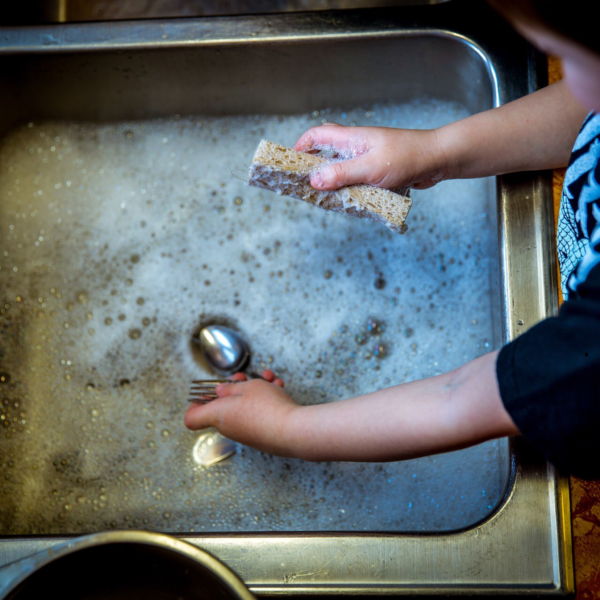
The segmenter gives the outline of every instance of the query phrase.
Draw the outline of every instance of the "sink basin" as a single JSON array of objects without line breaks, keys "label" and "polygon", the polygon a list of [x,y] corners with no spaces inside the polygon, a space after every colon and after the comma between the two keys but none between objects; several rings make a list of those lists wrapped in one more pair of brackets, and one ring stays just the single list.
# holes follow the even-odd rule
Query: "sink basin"
[{"label": "sink basin", "polygon": [[8,498],[17,511],[5,510],[4,533],[82,533],[92,528],[145,526],[166,531],[420,530],[432,531],[461,528],[483,519],[501,499],[508,481],[509,459],[506,439],[452,454],[388,464],[321,464],[275,458],[245,447],[227,464],[206,470],[195,461],[198,434],[187,431],[182,423],[190,380],[211,377],[190,341],[199,323],[230,319],[252,342],[256,370],[268,366],[288,377],[288,389],[302,404],[333,400],[449,370],[495,346],[500,337],[494,327],[494,295],[498,296],[493,188],[486,181],[450,183],[415,195],[410,231],[403,237],[370,222],[345,218],[250,188],[232,174],[242,169],[261,135],[291,143],[325,115],[337,121],[436,125],[468,112],[460,106],[435,99],[402,104],[315,110],[309,115],[200,116],[108,124],[32,121],[5,134],[2,146],[4,221],[5,324],[3,370],[12,379],[4,388],[9,403],[2,410],[7,434],[1,445],[12,460]]},{"label": "sink basin", "polygon": [[[532,51],[482,9],[475,21],[494,25],[477,36],[456,18],[461,8],[450,5],[381,11],[87,24],[0,30],[0,59],[4,81],[0,129],[0,272],[4,304],[0,317],[1,468],[3,479],[0,555],[4,563],[72,535],[112,528],[144,528],[178,534],[216,554],[259,593],[412,592],[428,588],[454,593],[470,589],[566,594],[572,588],[566,482],[521,442],[498,440],[455,453],[391,464],[312,463],[271,457],[243,447],[228,461],[206,468],[194,459],[199,434],[185,431],[182,421],[190,379],[211,374],[191,341],[199,326],[217,321],[238,328],[251,342],[255,370],[269,366],[287,378],[289,392],[302,404],[329,401],[444,372],[494,348],[553,311],[555,284],[547,179],[530,174],[491,180],[449,182],[415,194],[406,235],[400,236],[375,223],[344,217],[244,186],[245,170],[261,137],[290,146],[307,127],[331,120],[347,124],[430,128],[485,110],[534,89],[539,80]],[[458,571],[424,568],[422,557],[451,564],[457,551],[464,558]],[[534,548],[540,560],[526,565],[518,555]],[[500,39],[514,40],[506,51]]]}]

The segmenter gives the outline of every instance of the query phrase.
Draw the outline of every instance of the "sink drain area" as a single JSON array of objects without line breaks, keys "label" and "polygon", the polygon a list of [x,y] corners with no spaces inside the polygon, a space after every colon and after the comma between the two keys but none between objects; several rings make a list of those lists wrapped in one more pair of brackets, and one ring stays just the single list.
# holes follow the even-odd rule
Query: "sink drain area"
[{"label": "sink drain area", "polygon": [[438,531],[464,527],[486,517],[501,498],[506,484],[508,453],[504,439],[447,455],[389,464],[311,463],[269,456],[242,446],[226,461],[208,467],[196,460],[206,434],[187,431],[182,424],[190,380],[213,376],[191,341],[199,323],[219,323],[237,328],[252,345],[252,369],[272,368],[286,380],[286,388],[301,404],[328,402],[450,370],[498,345],[495,313],[499,304],[494,190],[489,180],[446,182],[430,190],[415,192],[406,235],[400,236],[375,223],[334,214],[244,185],[245,169],[261,137],[291,146],[304,129],[324,121],[405,127],[434,127],[468,115],[459,105],[424,100],[406,105],[375,105],[347,110],[318,110],[298,116],[183,117],[115,124],[31,122],[9,131],[0,142],[0,472],[3,500],[0,512],[1,534],[60,534],[129,527],[171,531]]}]

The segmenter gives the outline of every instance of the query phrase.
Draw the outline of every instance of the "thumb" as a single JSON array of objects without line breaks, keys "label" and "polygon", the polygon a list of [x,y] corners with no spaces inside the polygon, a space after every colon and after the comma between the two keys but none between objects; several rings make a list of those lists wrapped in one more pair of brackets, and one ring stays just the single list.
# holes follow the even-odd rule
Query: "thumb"
[{"label": "thumb", "polygon": [[216,414],[211,402],[210,404],[203,405],[195,404],[190,406],[185,414],[184,421],[186,427],[191,430],[198,430],[212,427],[216,420]]},{"label": "thumb", "polygon": [[324,166],[313,174],[310,181],[312,187],[318,190],[335,190],[349,185],[361,183],[370,183],[371,172],[363,156],[355,159],[328,164]]}]

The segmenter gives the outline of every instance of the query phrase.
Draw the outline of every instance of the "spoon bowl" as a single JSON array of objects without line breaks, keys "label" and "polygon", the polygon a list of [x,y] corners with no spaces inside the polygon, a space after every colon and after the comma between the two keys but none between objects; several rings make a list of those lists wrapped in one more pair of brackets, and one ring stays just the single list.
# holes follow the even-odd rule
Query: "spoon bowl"
[{"label": "spoon bowl", "polygon": [[243,370],[248,364],[250,357],[250,351],[247,342],[234,330],[225,326],[219,325],[210,325],[200,330],[197,340],[198,345],[203,356],[207,363],[217,372],[224,375],[228,375]]}]

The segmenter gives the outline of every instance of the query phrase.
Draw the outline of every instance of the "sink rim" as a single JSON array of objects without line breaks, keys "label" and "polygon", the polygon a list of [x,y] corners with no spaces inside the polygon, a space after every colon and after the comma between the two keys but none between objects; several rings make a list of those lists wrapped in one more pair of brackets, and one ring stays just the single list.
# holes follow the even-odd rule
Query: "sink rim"
[{"label": "sink rim", "polygon": [[[209,534],[176,536],[211,552],[237,571],[253,592],[264,594],[298,593],[307,594],[454,594],[475,593],[513,595],[535,592],[540,595],[564,595],[574,593],[568,481],[529,448],[522,439],[511,440],[511,476],[503,500],[489,516],[475,526],[448,533],[337,533]],[[444,37],[466,45],[483,60],[492,85],[495,107],[542,85],[544,76],[535,70],[538,57],[530,50],[526,56],[528,80],[522,89],[503,70],[502,52],[472,31],[461,32],[460,27],[408,26],[401,24],[408,11],[398,12],[400,19],[365,18],[364,13],[349,12],[343,16],[333,13],[158,21],[44,26],[18,29],[1,27],[0,55],[62,53],[216,46],[227,44],[260,44],[363,40],[413,36]],[[498,178],[498,214],[503,305],[502,324],[504,340],[512,339],[524,329],[518,322],[534,323],[557,310],[555,258],[553,252],[553,220],[549,176],[540,174],[518,174]],[[20,537],[4,536],[0,538],[0,562],[4,564],[72,538],[64,536]],[[352,578],[343,566],[358,561]],[[451,2],[438,15],[455,9]],[[427,14],[424,10],[416,9],[409,14]],[[260,552],[262,563],[251,559]],[[531,239],[538,251],[530,253]],[[256,27],[267,22],[274,28]]]}]

